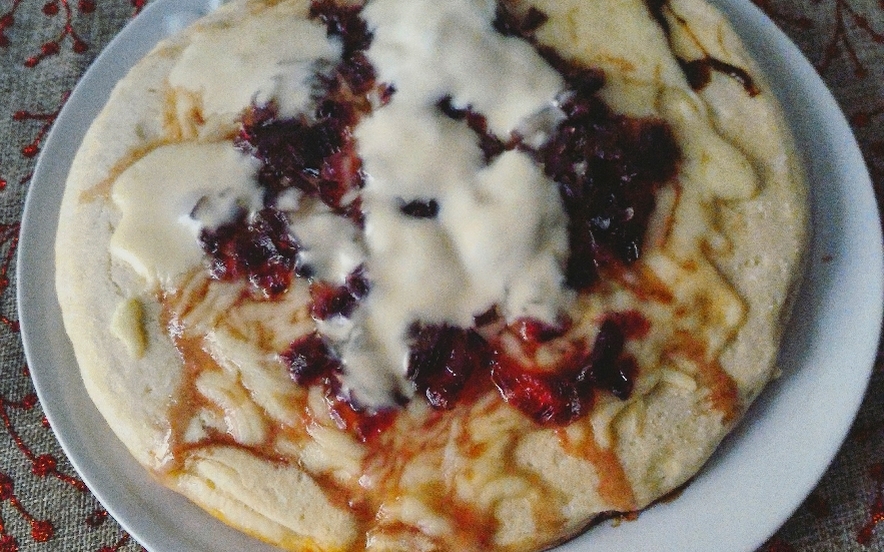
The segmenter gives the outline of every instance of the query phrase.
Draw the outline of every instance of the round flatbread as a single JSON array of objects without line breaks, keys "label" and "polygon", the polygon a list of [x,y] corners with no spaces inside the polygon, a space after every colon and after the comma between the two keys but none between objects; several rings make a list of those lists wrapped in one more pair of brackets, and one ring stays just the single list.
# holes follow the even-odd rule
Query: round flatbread
[{"label": "round flatbread", "polygon": [[288,550],[542,550],[578,533],[605,514],[639,511],[690,480],[776,372],[777,351],[801,271],[807,236],[807,197],[798,157],[776,100],[726,19],[702,0],[503,0],[372,0],[365,4],[296,0],[235,0],[153,49],[119,84],[87,134],[68,176],[56,242],[57,288],[65,322],[90,398],[134,457],[160,481],[244,532]]}]

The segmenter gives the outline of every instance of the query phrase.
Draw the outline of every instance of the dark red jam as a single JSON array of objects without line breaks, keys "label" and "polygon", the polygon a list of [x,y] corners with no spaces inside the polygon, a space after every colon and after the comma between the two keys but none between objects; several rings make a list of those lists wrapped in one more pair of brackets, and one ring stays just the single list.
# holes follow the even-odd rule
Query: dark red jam
[{"label": "dark red jam", "polygon": [[398,409],[392,408],[387,408],[379,410],[370,410],[361,407],[350,398],[339,392],[335,392],[334,387],[326,387],[326,402],[329,407],[330,414],[339,428],[349,432],[362,442],[368,441],[380,434],[395,422]]},{"label": "dark red jam", "polygon": [[265,191],[265,202],[271,203],[284,191],[290,188],[299,189],[305,196],[315,197],[336,211],[341,212],[357,190],[363,186],[361,163],[355,151],[355,144],[349,130],[358,118],[353,106],[330,99],[322,102],[313,118],[278,119],[272,106],[255,108],[245,121],[235,144],[262,162],[258,177],[259,183]]},{"label": "dark red jam", "polygon": [[324,389],[324,396],[331,416],[340,429],[346,430],[355,435],[360,441],[364,442],[379,434],[394,422],[397,410],[391,408],[376,410],[365,409],[352,400],[342,391],[339,377],[342,367],[339,359],[325,339],[319,334],[315,332],[299,338],[292,343],[287,351],[279,355],[288,368],[290,377],[301,386],[318,385]]},{"label": "dark red jam", "polygon": [[243,119],[241,131],[236,144],[262,162],[258,181],[265,191],[265,201],[271,205],[280,193],[290,188],[299,189],[305,196],[318,198],[335,212],[361,223],[363,218],[358,193],[364,185],[364,177],[352,130],[362,117],[372,110],[371,97],[374,93],[385,102],[393,92],[392,87],[376,83],[376,71],[363,52],[371,44],[372,36],[360,14],[362,7],[339,5],[329,0],[321,0],[311,4],[310,17],[322,21],[327,26],[327,35],[341,39],[344,47],[341,61],[333,69],[318,75],[319,84],[316,93],[316,108],[312,114],[294,118],[280,118],[273,105],[255,106]]},{"label": "dark red jam", "polygon": [[504,151],[515,147],[514,143],[506,143],[488,130],[487,117],[473,110],[472,105],[462,108],[454,107],[452,96],[444,96],[436,104],[438,109],[445,115],[454,120],[464,120],[467,125],[478,137],[478,145],[482,152],[485,162],[489,163]]},{"label": "dark red jam", "polygon": [[424,396],[430,405],[436,408],[447,409],[452,407],[473,373],[485,370],[490,356],[489,346],[481,336],[474,330],[445,325],[425,325],[416,322],[409,331],[409,341],[410,353],[408,361],[408,378],[414,382],[417,391]]},{"label": "dark red jam", "polygon": [[286,365],[293,380],[300,385],[309,385],[317,383],[324,379],[329,378],[340,371],[341,365],[339,360],[325,340],[317,332],[300,337],[290,345],[288,350],[280,356]]},{"label": "dark red jam", "polygon": [[439,204],[434,198],[427,200],[414,200],[407,202],[402,200],[399,207],[401,213],[409,217],[416,218],[431,219],[437,217],[439,210]]},{"label": "dark red jam", "polygon": [[362,5],[343,5],[333,0],[314,0],[311,5],[309,14],[311,19],[317,19],[326,25],[328,36],[341,38],[343,45],[343,56],[345,60],[355,54],[359,54],[367,49],[370,45],[373,37],[365,21],[361,16]]},{"label": "dark red jam", "polygon": [[705,57],[689,61],[679,58],[678,61],[690,86],[695,90],[702,90],[710,83],[712,70],[721,73],[733,79],[741,85],[750,97],[755,96],[760,92],[751,76],[744,69],[707,55]]},{"label": "dark red jam", "polygon": [[637,365],[634,358],[624,352],[625,334],[616,318],[610,317],[603,322],[591,349],[587,350],[583,342],[575,342],[570,350],[553,370],[545,370],[525,364],[497,351],[492,362],[491,377],[504,399],[540,424],[562,425],[570,423],[584,415],[591,409],[596,391],[603,390],[611,393],[619,399],[626,399],[631,395],[634,379],[637,375]]},{"label": "dark red jam", "polygon": [[599,277],[599,271],[612,263],[631,263],[639,258],[647,225],[655,207],[657,191],[676,174],[681,155],[670,128],[664,122],[653,119],[636,119],[614,114],[597,96],[576,93],[562,105],[567,117],[548,142],[535,153],[547,175],[557,182],[568,220],[568,234],[570,250],[566,271],[567,284],[578,291],[588,289]]},{"label": "dark red jam", "polygon": [[253,288],[272,298],[287,290],[295,274],[298,263],[298,242],[290,232],[285,215],[275,209],[269,207],[250,215],[242,212],[231,222],[214,229],[202,229],[199,239],[203,249],[211,258],[210,273],[214,279],[227,281],[247,279]]},{"label": "dark red jam", "polygon": [[517,320],[510,326],[520,338],[523,343],[528,344],[541,345],[555,339],[563,336],[569,328],[571,322],[564,322],[554,325],[532,318],[525,317]]},{"label": "dark red jam", "polygon": [[[277,297],[287,290],[295,276],[310,277],[312,268],[299,262],[297,239],[288,228],[287,216],[275,208],[278,197],[288,189],[297,189],[306,197],[318,199],[336,213],[361,225],[364,217],[358,193],[365,183],[352,129],[370,109],[369,93],[376,88],[375,71],[362,51],[371,43],[371,34],[359,14],[361,8],[339,6],[332,2],[324,1],[312,4],[311,15],[326,24],[329,35],[338,37],[344,42],[344,54],[338,66],[319,76],[314,113],[292,118],[280,118],[274,104],[254,105],[243,117],[235,145],[261,162],[258,179],[264,194],[264,209],[251,217],[243,213],[220,227],[201,231],[200,244],[211,259],[211,276],[221,280],[247,279],[269,298]],[[350,280],[340,289],[330,289],[327,283],[315,282],[313,312],[320,320],[336,314],[349,314],[368,289],[366,276],[362,273],[357,280]],[[383,87],[379,94],[391,94],[390,87]]]},{"label": "dark red jam", "polygon": [[[570,253],[566,269],[567,284],[577,290],[586,290],[598,280],[600,270],[613,263],[631,263],[638,259],[649,220],[655,206],[657,191],[677,173],[681,156],[672,131],[662,120],[651,118],[633,118],[615,114],[596,94],[604,84],[603,72],[565,59],[557,52],[536,42],[533,33],[546,22],[545,14],[531,8],[521,19],[499,4],[494,25],[504,35],[519,37],[534,45],[540,55],[562,76],[568,87],[561,106],[566,117],[546,143],[532,153],[547,175],[557,182],[567,215]],[[443,98],[438,107],[453,117],[460,113],[451,107],[451,100]]]},{"label": "dark red jam", "polygon": [[310,293],[312,302],[311,309],[312,316],[318,320],[325,320],[335,316],[349,317],[359,303],[369,292],[370,284],[366,276],[365,267],[361,265],[346,277],[345,285],[337,286],[324,281],[313,281],[310,286]]}]

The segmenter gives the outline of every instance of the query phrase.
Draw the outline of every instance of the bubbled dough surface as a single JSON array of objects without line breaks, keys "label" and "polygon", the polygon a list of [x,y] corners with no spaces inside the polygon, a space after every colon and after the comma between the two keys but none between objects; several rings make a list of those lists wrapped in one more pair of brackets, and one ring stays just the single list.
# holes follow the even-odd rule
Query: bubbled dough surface
[{"label": "bubbled dough surface", "polygon": [[[697,95],[690,91],[668,49],[668,43],[640,0],[596,2],[542,0],[535,3],[552,18],[538,33],[539,41],[556,46],[567,57],[576,57],[606,70],[610,80],[603,96],[617,110],[636,115],[656,115],[661,89],[677,89],[705,103],[719,133],[747,155],[763,181],[762,191],[749,201],[723,204],[717,221],[734,247],[713,259],[716,266],[749,306],[749,316],[720,359],[739,387],[742,407],[746,407],[771,377],[789,295],[793,291],[805,243],[806,199],[796,159],[777,108],[766,93],[750,100],[735,82],[714,72],[711,84]],[[117,215],[108,197],[109,183],[124,160],[152,145],[168,140],[167,128],[153,114],[166,112],[165,79],[189,37],[186,33],[162,44],[122,81],[88,134],[70,174],[61,213],[57,244],[57,285],[67,331],[71,337],[89,394],[111,426],[140,463],[155,471],[161,468],[165,451],[160,448],[168,427],[168,400],[183,379],[177,353],[159,320],[158,302],[141,290],[139,281],[111,260],[106,249]],[[217,447],[190,458],[183,472],[166,482],[220,518],[254,535],[293,550],[343,550],[356,538],[351,514],[326,500],[314,481],[297,466],[281,468],[231,448]],[[731,426],[708,408],[696,392],[663,382],[623,407],[612,420],[617,454],[632,486],[638,509],[684,482],[696,472]],[[513,456],[520,469],[533,472],[554,490],[568,520],[560,538],[581,530],[595,515],[611,508],[591,482],[600,480],[593,465],[567,454],[552,430],[529,431],[520,421],[510,420],[518,429]],[[674,0],[669,4],[691,22],[694,35],[713,56],[747,69],[757,81],[762,80],[733,33],[717,13],[698,0]],[[133,359],[121,341],[108,333],[118,303],[140,294],[147,308],[143,320],[148,342],[144,356]],[[501,528],[498,538],[520,550],[532,548],[532,536],[524,531],[534,523],[522,493],[505,498],[499,504]],[[377,550],[432,550],[432,543],[415,536],[397,538],[380,536],[373,542]],[[205,30],[254,9],[255,2],[233,2],[221,9],[199,28]],[[693,59],[692,40],[680,40],[676,31],[674,43],[684,56]],[[292,492],[276,493],[273,481],[286,480]],[[610,36],[642,37],[638,40],[611,41]],[[768,244],[764,252],[753,250],[757,243]],[[304,1],[292,2],[303,11]]]}]

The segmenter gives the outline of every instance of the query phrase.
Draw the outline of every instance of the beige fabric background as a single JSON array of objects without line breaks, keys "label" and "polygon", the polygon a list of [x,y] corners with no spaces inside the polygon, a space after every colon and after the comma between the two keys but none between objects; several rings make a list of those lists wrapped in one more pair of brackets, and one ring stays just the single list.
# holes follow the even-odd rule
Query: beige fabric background
[{"label": "beige fabric background", "polygon": [[[128,552],[142,550],[107,514],[79,480],[57,444],[37,402],[22,351],[15,301],[15,254],[22,207],[39,150],[54,117],[88,65],[114,35],[143,8],[144,0],[0,0],[0,552],[46,552],[53,551]],[[834,93],[851,122],[866,156],[880,205],[884,195],[884,0],[755,0],[758,5],[799,45]],[[874,531],[874,524],[884,517],[884,359],[879,355],[871,385],[851,436],[812,496],[759,552],[814,552],[884,550],[884,526]],[[859,542],[864,526],[870,529],[866,545]]]}]

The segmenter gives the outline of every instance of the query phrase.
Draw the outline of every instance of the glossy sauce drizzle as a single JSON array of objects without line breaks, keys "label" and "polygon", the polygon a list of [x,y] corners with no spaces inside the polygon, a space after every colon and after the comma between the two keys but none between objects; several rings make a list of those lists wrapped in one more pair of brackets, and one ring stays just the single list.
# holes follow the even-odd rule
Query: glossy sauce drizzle
[{"label": "glossy sauce drizzle", "polygon": [[[761,93],[753,79],[746,70],[712,56],[706,52],[704,56],[698,59],[686,60],[678,57],[677,60],[691,88],[697,91],[703,90],[710,83],[712,70],[721,73],[737,81],[751,98]],[[671,28],[664,12],[667,8],[683,29],[690,34],[686,21],[669,8],[667,0],[644,0],[651,14],[671,41]],[[700,50],[705,51],[698,39],[691,35],[695,44]]]}]

